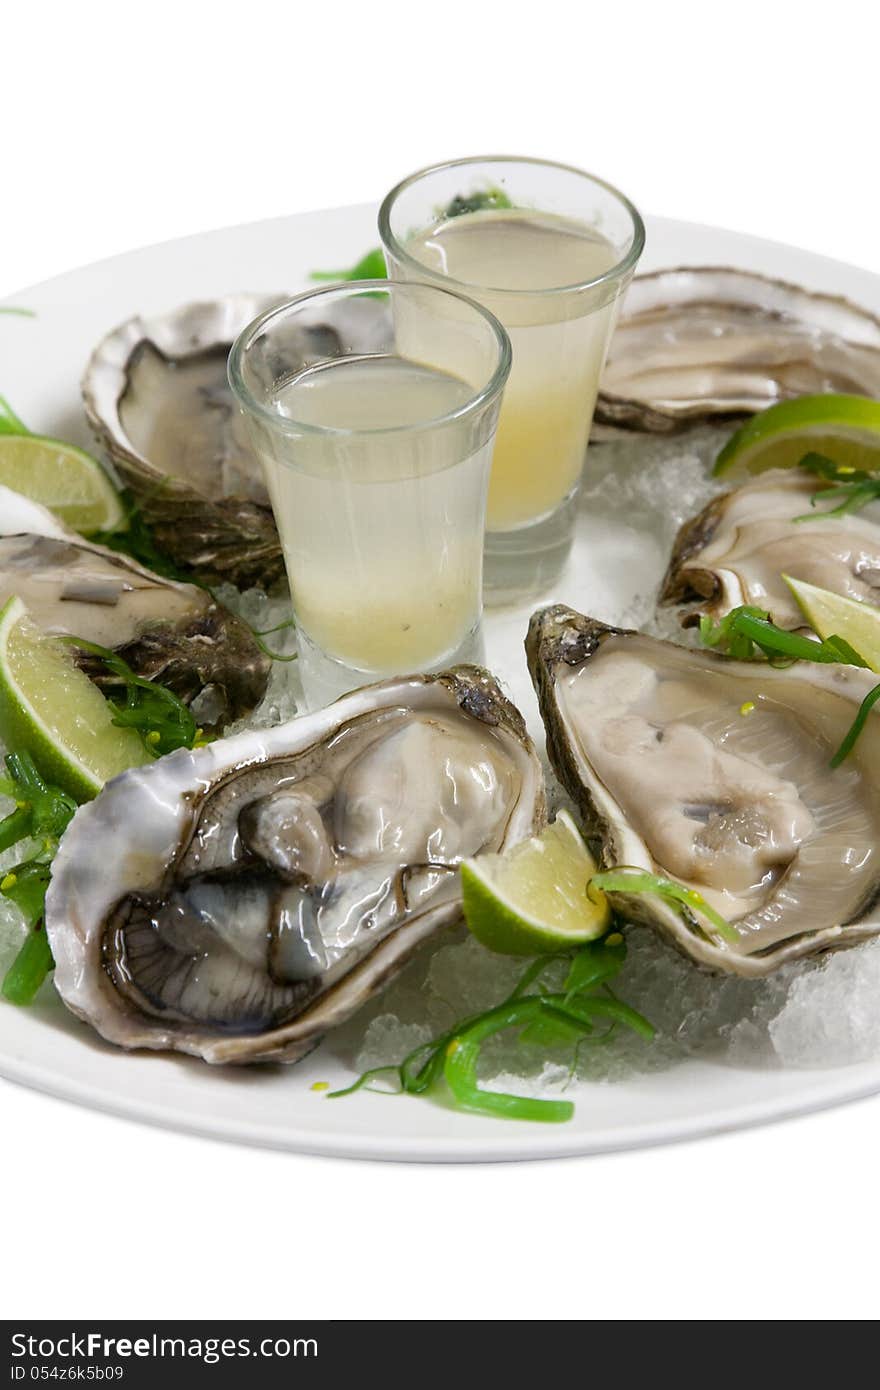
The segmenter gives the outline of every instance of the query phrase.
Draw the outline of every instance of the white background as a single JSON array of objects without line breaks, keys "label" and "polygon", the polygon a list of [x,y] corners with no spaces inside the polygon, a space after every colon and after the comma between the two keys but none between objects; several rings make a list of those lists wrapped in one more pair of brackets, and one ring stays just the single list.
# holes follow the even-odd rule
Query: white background
[{"label": "white background", "polygon": [[[591,3],[587,0],[341,3],[82,3],[16,6],[4,15],[0,121],[0,295],[116,251],[225,224],[376,198],[406,171],[439,158],[490,151],[541,154],[580,165],[611,179],[651,212],[717,224],[794,243],[880,271],[877,170],[877,9],[873,3]],[[296,1158],[167,1134],[88,1112],[3,1084],[0,1088],[0,1314],[9,1317],[274,1317],[855,1318],[876,1316],[880,1100],[754,1132],[639,1154],[528,1165],[440,1169]]]}]

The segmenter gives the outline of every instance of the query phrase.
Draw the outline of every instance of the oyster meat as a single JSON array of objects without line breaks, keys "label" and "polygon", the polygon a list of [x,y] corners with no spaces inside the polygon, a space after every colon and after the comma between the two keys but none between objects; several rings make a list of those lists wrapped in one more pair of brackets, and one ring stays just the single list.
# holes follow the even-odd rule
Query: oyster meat
[{"label": "oyster meat", "polygon": [[[209,582],[228,581],[241,588],[275,586],[285,576],[282,553],[260,465],[252,452],[225,371],[231,345],[245,325],[286,296],[241,294],[189,305],[153,318],[134,317],[113,330],[96,346],[83,377],[82,390],[88,422],[127,486],[133,491],[161,549],[183,569],[192,569]],[[297,329],[296,346],[304,366],[339,352],[341,342],[368,353],[388,332],[387,307],[379,301],[365,298],[326,310],[328,322]]]},{"label": "oyster meat", "polygon": [[461,914],[457,866],[463,857],[504,848],[534,833],[544,818],[543,776],[521,717],[488,673],[474,667],[459,667],[440,675],[400,678],[355,692],[323,710],[260,733],[250,732],[191,751],[182,750],[117,778],[77,814],[54,861],[45,922],[56,963],[55,984],[68,1008],[122,1047],[184,1051],[213,1062],[296,1061],[389,980],[427,938]]},{"label": "oyster meat", "polygon": [[[245,715],[258,704],[266,690],[271,662],[259,648],[247,626],[198,586],[164,579],[130,559],[66,530],[45,508],[4,488],[0,488],[0,608],[14,594],[23,600],[32,619],[46,632],[73,636],[117,651],[139,675],[166,685],[188,703],[200,695],[200,718],[205,727],[213,728]],[[83,649],[75,649],[77,662],[99,685],[117,683],[100,660]]]},{"label": "oyster meat", "polygon": [[762,662],[744,663],[609,626],[559,605],[536,612],[530,625],[526,649],[554,768],[577,805],[605,866],[629,865],[671,878],[697,891],[736,928],[737,942],[729,944],[704,921],[653,894],[615,894],[627,915],[660,929],[695,962],[744,976],[765,976],[785,961],[852,944],[880,933],[880,719],[872,714],[847,761],[833,770],[830,761],[877,676],[858,668],[797,663],[783,670]]},{"label": "oyster meat", "polygon": [[[738,605],[751,604],[768,610],[774,622],[789,629],[804,625],[805,620],[782,576],[789,576],[876,606],[880,605],[880,504],[873,503],[856,513],[822,518],[821,484],[816,475],[800,468],[769,470],[738,489],[718,497],[680,529],[660,594],[660,603],[689,605],[682,622],[689,625],[703,612],[719,617]],[[807,515],[811,518],[806,522],[795,519]],[[817,506],[810,505],[818,492]]]},{"label": "oyster meat", "polygon": [[702,419],[751,414],[789,396],[830,391],[880,396],[880,319],[846,299],[812,291],[749,271],[711,267],[683,267],[637,276],[629,288],[611,345],[594,418],[601,425],[659,433],[674,432]]}]

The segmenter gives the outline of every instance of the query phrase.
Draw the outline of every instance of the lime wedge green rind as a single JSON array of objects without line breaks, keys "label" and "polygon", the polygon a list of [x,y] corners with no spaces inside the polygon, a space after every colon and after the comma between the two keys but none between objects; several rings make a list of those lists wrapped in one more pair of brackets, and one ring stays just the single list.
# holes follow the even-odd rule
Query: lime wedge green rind
[{"label": "lime wedge green rind", "polygon": [[75,446],[53,439],[34,435],[0,431],[0,483],[45,506],[69,527],[84,534],[124,529],[127,519],[123,502],[107,473],[97,459]]},{"label": "lime wedge green rind", "polygon": [[829,393],[794,398],[774,405],[754,416],[736,431],[718,455],[713,471],[716,476],[738,473],[751,474],[770,468],[794,466],[809,451],[822,453],[839,463],[865,468],[880,467],[880,401],[861,396]]},{"label": "lime wedge green rind", "polygon": [[597,866],[571,818],[564,810],[540,835],[513,847],[502,855],[485,855],[463,862],[461,869],[464,912],[470,930],[486,947],[501,954],[530,956],[568,949],[603,936],[610,922],[610,909],[604,895],[597,893],[595,902],[587,896],[586,887]]},{"label": "lime wedge green rind", "polygon": [[7,747],[29,751],[42,775],[81,801],[94,797],[107,779],[128,768],[151,760],[138,734],[112,724],[112,710],[96,686],[75,666],[67,646],[39,630],[30,620],[21,599],[11,597],[0,613],[0,737]]},{"label": "lime wedge green rind", "polygon": [[865,602],[843,596],[789,576],[782,575],[809,624],[822,639],[837,636],[843,638],[862,658],[874,672],[880,672],[880,610]]}]

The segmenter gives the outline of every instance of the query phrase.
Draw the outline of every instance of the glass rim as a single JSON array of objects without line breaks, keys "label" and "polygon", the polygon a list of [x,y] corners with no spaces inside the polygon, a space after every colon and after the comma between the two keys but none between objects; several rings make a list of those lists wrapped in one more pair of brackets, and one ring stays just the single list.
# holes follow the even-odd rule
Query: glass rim
[{"label": "glass rim", "polygon": [[[621,279],[636,266],[645,245],[645,226],[641,215],[630,199],[611,183],[578,167],[561,162],[523,155],[483,155],[465,157],[441,162],[421,168],[397,183],[382,200],[378,216],[378,228],[383,247],[410,268],[467,289],[484,291],[523,299],[584,292]],[[533,165],[575,175],[602,189],[622,206],[632,220],[633,234],[632,244],[622,259],[602,274],[586,281],[540,289],[513,289],[466,281],[431,270],[408,252],[391,228],[391,210],[400,195],[411,186],[429,176],[445,170],[482,163]]]},{"label": "glass rim", "polygon": [[[512,352],[509,336],[496,316],[475,301],[453,289],[427,282],[396,282],[375,279],[341,283],[305,291],[263,312],[244,327],[234,340],[227,361],[227,376],[232,390],[241,407],[286,434],[346,438],[350,439],[414,433],[461,421],[490,403],[503,390],[510,372]],[[495,342],[499,358],[487,382],[454,410],[413,423],[365,429],[308,423],[277,414],[257,399],[243,378],[242,359],[262,329],[273,320],[286,316],[290,310],[313,300],[364,296],[377,291],[390,294],[406,293],[414,289],[442,294],[468,306],[487,324]]]}]

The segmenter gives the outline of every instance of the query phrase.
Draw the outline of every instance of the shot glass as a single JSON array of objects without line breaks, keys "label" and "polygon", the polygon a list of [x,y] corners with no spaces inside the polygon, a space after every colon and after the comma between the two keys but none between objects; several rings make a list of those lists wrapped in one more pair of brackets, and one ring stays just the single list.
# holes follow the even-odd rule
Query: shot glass
[{"label": "shot glass", "polygon": [[427,281],[470,295],[497,316],[510,335],[514,359],[500,418],[489,489],[487,554],[516,557],[557,545],[570,531],[574,497],[579,486],[599,383],[620,299],[633,274],[644,245],[644,227],[637,209],[615,188],[578,169],[541,160],[511,157],[467,158],[425,169],[404,179],[386,196],[379,213],[379,229],[390,277],[396,282]]},{"label": "shot glass", "polygon": [[466,652],[481,618],[482,560],[488,478],[501,398],[511,364],[507,333],[488,310],[443,286],[367,281],[306,293],[260,316],[241,333],[230,353],[229,378],[265,476],[283,548],[302,657],[330,696],[377,677],[439,668]]}]

